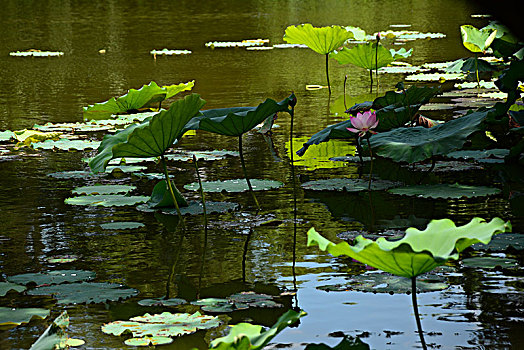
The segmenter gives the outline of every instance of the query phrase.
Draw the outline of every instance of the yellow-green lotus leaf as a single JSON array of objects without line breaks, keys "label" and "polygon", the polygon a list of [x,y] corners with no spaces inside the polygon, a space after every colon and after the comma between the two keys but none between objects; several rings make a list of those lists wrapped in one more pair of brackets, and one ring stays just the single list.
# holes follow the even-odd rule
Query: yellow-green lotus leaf
[{"label": "yellow-green lotus leaf", "polygon": [[351,27],[350,30],[340,26],[313,27],[310,23],[298,25],[287,26],[283,39],[290,44],[305,44],[314,51],[320,54],[327,54],[333,51],[343,45],[345,41],[354,37],[354,32],[357,28]]}]

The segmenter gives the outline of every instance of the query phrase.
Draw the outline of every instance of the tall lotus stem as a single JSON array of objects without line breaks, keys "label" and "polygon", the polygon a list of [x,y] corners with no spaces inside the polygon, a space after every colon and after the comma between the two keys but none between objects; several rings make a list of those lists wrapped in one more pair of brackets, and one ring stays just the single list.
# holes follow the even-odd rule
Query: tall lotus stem
[{"label": "tall lotus stem", "polygon": [[193,155],[193,160],[195,167],[196,172],[199,185],[199,190],[202,200],[203,205],[204,221],[204,245],[200,270],[198,282],[198,298],[200,294],[200,289],[202,276],[204,268],[207,247],[208,225],[207,213],[205,197],[201,180],[198,167],[197,159],[195,155]]},{"label": "tall lotus stem", "polygon": [[343,88],[344,86],[344,105],[346,112],[348,108],[347,109],[346,98],[346,85],[348,77],[347,73],[345,76],[344,83]]},{"label": "tall lotus stem", "polygon": [[372,76],[373,71],[371,69],[369,70],[370,76],[370,93],[372,93],[373,83],[373,74]]},{"label": "tall lotus stem", "polygon": [[418,331],[423,350],[427,350],[427,347],[424,338],[419,314],[418,309],[416,297],[416,276],[412,276],[414,277],[411,277],[412,295],[412,302]]},{"label": "tall lotus stem", "polygon": [[378,50],[380,38],[380,33],[377,33],[376,38],[376,49],[375,62],[376,66],[375,68],[377,83],[377,93],[379,89],[379,84],[378,67]]},{"label": "tall lotus stem", "polygon": [[174,260],[170,270],[166,284],[166,295],[164,299],[166,300],[170,299],[171,295],[170,290],[171,292],[171,283],[176,270],[176,266],[177,266],[182,248],[185,231],[184,229],[181,233],[181,237],[179,242],[178,244],[178,248],[176,257]]},{"label": "tall lotus stem", "polygon": [[242,146],[242,133],[239,137],[239,154],[243,171],[249,190],[252,196],[257,208],[257,212],[261,209],[258,201],[256,197],[247,173],[244,160]]},{"label": "tall lotus stem", "polygon": [[326,61],[325,59],[326,65],[326,71],[327,81],[329,93],[330,95],[331,93],[330,83],[329,76],[328,63],[329,57],[329,53],[325,55],[326,57]]},{"label": "tall lotus stem", "polygon": [[174,204],[181,222],[182,226],[183,228],[184,226],[184,221],[176,198],[174,193],[173,186],[169,177],[169,175],[164,155],[161,155],[161,159],[164,171],[166,182]]},{"label": "tall lotus stem", "polygon": [[368,190],[371,190],[372,172],[373,168],[373,156],[371,147],[369,139],[369,134],[367,138],[367,141],[368,147],[370,154],[370,172],[369,177]]},{"label": "tall lotus stem", "polygon": [[476,74],[477,86],[479,93],[480,91],[480,83],[479,79],[478,62],[478,54],[475,54],[475,68]]}]

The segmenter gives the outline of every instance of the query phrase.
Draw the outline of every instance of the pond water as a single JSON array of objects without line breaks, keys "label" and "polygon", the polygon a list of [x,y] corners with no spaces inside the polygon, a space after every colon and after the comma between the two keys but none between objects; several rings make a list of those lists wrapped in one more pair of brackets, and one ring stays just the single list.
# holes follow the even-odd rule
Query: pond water
[{"label": "pond water", "polygon": [[[299,307],[308,313],[297,326],[287,329],[274,339],[275,347],[301,348],[310,343],[338,344],[341,334],[359,338],[373,349],[403,349],[420,347],[409,296],[404,293],[376,293],[356,291],[327,292],[316,287],[345,282],[348,276],[366,272],[361,265],[306,247],[306,232],[311,226],[334,241],[340,232],[402,230],[410,226],[423,227],[432,219],[449,218],[462,225],[477,217],[511,220],[514,232],[521,233],[524,222],[521,189],[505,187],[506,175],[523,171],[486,166],[486,171],[471,170],[430,174],[426,181],[500,187],[503,193],[478,199],[428,199],[397,196],[380,191],[358,193],[305,191],[293,183],[294,175],[299,182],[334,177],[358,177],[358,164],[328,161],[329,157],[354,152],[353,144],[340,142],[311,147],[309,156],[289,164],[289,116],[281,114],[270,140],[253,131],[243,137],[248,175],[253,178],[278,180],[285,184],[281,189],[256,192],[262,209],[257,216],[250,193],[209,193],[207,200],[237,202],[241,209],[225,214],[211,214],[206,236],[202,216],[186,217],[187,231],[176,230],[175,217],[138,211],[133,207],[87,207],[64,204],[74,188],[97,183],[136,185],[135,195],[149,195],[155,182],[119,173],[91,178],[55,179],[50,173],[89,169],[83,158],[95,156],[95,151],[56,151],[19,149],[14,160],[0,162],[0,282],[15,274],[65,269],[96,271],[96,281],[120,283],[140,291],[139,296],[108,304],[58,305],[53,298],[10,294],[0,298],[0,306],[49,308],[54,316],[66,309],[71,317],[70,336],[86,340],[85,349],[126,349],[121,338],[101,333],[101,324],[164,310],[139,306],[138,299],[164,297],[167,288],[172,295],[191,300],[248,291],[278,295],[285,308],[243,310],[229,313],[230,325],[243,320],[271,326],[288,307]],[[336,24],[358,26],[370,33],[409,23],[412,30],[446,34],[445,38],[410,41],[399,47],[414,48],[409,63],[444,62],[469,55],[461,43],[459,26],[466,23],[480,27],[488,22],[470,15],[484,12],[471,2],[443,1],[212,1],[125,1],[79,2],[65,1],[2,1],[0,49],[0,131],[30,128],[35,124],[82,121],[82,107],[118,96],[152,81],[165,85],[195,80],[194,91],[207,101],[206,108],[256,105],[268,97],[280,101],[294,91],[298,99],[294,125],[295,150],[314,133],[342,119],[344,75],[348,75],[348,97],[361,103],[368,92],[368,75],[364,70],[331,62],[330,74],[333,93],[305,90],[306,84],[325,84],[324,58],[308,49],[256,50],[207,48],[205,42],[266,38],[273,44],[280,43],[287,25],[310,22],[317,26]],[[435,349],[506,349],[524,347],[522,281],[519,271],[479,270],[454,263],[454,272],[443,274],[450,288],[417,295],[427,342]],[[45,329],[49,321],[36,321],[8,330],[0,330],[0,349],[27,349]],[[184,137],[178,148],[189,150],[238,150],[237,139],[199,131]],[[206,180],[242,178],[239,157],[227,157],[221,160],[199,162],[201,176]],[[374,163],[374,176],[410,184],[418,182],[420,174],[386,161]],[[222,330],[182,337],[164,349],[207,348],[207,341],[218,336]],[[172,161],[168,163],[179,187],[197,181],[192,163]],[[29,48],[64,52],[63,57],[10,57],[8,53]],[[379,95],[393,89],[403,74],[381,75]],[[100,225],[121,221],[139,222],[145,226],[127,230],[106,230]],[[165,48],[192,50],[191,55],[154,57],[148,52]],[[73,254],[80,259],[68,264],[49,263],[48,258]],[[497,254],[521,261],[521,250]],[[199,308],[185,305],[168,311],[192,312]],[[91,133],[89,138],[100,141],[104,133]],[[184,191],[188,198],[198,199],[196,192]],[[294,227],[294,198],[298,206]],[[148,165],[150,171],[160,171],[156,165]]]}]

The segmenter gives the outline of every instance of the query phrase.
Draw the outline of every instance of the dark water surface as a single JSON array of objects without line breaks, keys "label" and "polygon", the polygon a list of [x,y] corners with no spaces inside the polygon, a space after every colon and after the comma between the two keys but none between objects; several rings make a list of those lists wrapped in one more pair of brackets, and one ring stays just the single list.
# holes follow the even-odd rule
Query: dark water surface
[{"label": "dark water surface", "polygon": [[[370,211],[368,194],[317,194],[298,190],[297,239],[294,243],[292,174],[286,144],[289,138],[289,116],[281,115],[273,135],[273,153],[261,134],[252,132],[243,137],[249,176],[285,182],[282,189],[256,193],[263,207],[261,220],[278,219],[278,225],[257,226],[250,194],[209,194],[209,200],[238,202],[243,210],[222,215],[212,214],[206,243],[202,216],[187,218],[188,232],[173,231],[172,217],[140,212],[131,207],[102,208],[64,205],[73,188],[100,182],[138,185],[136,194],[148,195],[155,183],[126,176],[119,178],[57,180],[47,175],[52,172],[88,169],[82,158],[93,156],[94,152],[21,150],[19,160],[0,163],[0,281],[15,274],[70,268],[96,271],[98,282],[118,282],[139,290],[140,296],[116,303],[69,306],[58,306],[51,297],[0,297],[0,305],[52,308],[52,318],[65,308],[71,316],[70,336],[86,340],[85,349],[126,349],[121,338],[101,333],[101,324],[161,310],[137,306],[138,299],[165,296],[167,278],[174,267],[171,293],[192,301],[198,297],[223,297],[236,292],[253,290],[274,295],[299,288],[297,296],[282,297],[286,307],[298,306],[309,313],[298,327],[287,329],[274,340],[285,347],[302,348],[308,343],[338,344],[335,331],[358,337],[375,349],[403,349],[419,347],[410,296],[353,292],[324,292],[316,286],[341,282],[356,265],[306,247],[306,231],[312,227],[333,240],[340,231],[399,229],[415,226],[422,227],[431,219],[448,217],[463,225],[474,217],[510,219],[518,233],[524,224],[518,201],[510,201],[511,192],[483,199],[439,200],[409,199],[375,191],[371,197],[375,210]],[[392,24],[412,24],[411,30],[445,33],[447,38],[410,41],[404,47],[415,49],[409,63],[442,62],[468,55],[460,41],[460,24],[485,25],[485,20],[469,17],[483,11],[466,1],[124,1],[1,1],[0,25],[0,131],[30,128],[35,124],[82,121],[82,107],[120,95],[153,81],[165,85],[195,80],[194,91],[207,101],[205,108],[255,105],[269,97],[280,101],[294,91],[298,99],[295,124],[296,147],[313,133],[340,120],[332,111],[341,105],[343,75],[348,74],[349,96],[357,97],[367,93],[368,77],[366,71],[331,62],[332,98],[324,91],[305,91],[306,84],[324,84],[324,58],[308,49],[256,51],[205,48],[205,42],[263,38],[280,44],[287,25],[310,22],[317,26],[336,24],[358,26],[370,33],[389,29]],[[522,295],[502,288],[485,293],[482,284],[483,272],[465,268],[449,279],[450,289],[418,295],[426,341],[441,349],[506,349],[523,347]],[[337,176],[357,176],[356,165],[320,163],[310,159],[297,163],[296,174],[301,181]],[[47,326],[40,320],[0,333],[0,349],[27,349]],[[237,149],[237,140],[203,132],[184,138],[179,147],[190,150]],[[201,174],[207,181],[242,177],[238,157],[210,162],[200,161]],[[466,172],[450,175],[433,175],[436,182],[502,186],[498,171]],[[284,310],[265,309],[232,313],[230,324],[244,320],[270,326]],[[203,348],[219,331],[184,336],[164,349]],[[386,162],[377,162],[376,173],[381,178],[414,182],[412,172]],[[197,181],[192,163],[170,162],[178,186]],[[65,52],[61,58],[10,58],[9,52],[31,48]],[[135,221],[145,224],[145,228],[114,232],[102,229],[99,225],[114,221]],[[163,48],[192,50],[192,55],[153,58],[148,51]],[[47,263],[49,257],[68,254],[78,255],[80,260],[65,266]],[[381,93],[392,89],[402,75],[381,76]],[[90,136],[100,141],[103,132]],[[168,311],[194,310],[182,307]]]}]

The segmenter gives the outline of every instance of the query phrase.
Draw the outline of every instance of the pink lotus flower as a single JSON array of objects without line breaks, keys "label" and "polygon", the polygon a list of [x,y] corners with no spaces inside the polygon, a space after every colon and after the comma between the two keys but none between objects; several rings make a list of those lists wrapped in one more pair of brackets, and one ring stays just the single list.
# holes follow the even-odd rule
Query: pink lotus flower
[{"label": "pink lotus flower", "polygon": [[376,117],[376,112],[367,111],[363,113],[357,113],[357,117],[353,116],[350,118],[351,124],[355,127],[346,129],[354,133],[358,133],[359,137],[363,137],[368,131],[373,134],[377,133],[371,129],[375,128],[378,124],[378,121]]}]

